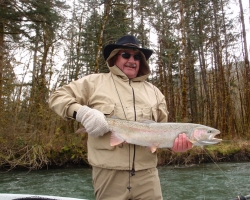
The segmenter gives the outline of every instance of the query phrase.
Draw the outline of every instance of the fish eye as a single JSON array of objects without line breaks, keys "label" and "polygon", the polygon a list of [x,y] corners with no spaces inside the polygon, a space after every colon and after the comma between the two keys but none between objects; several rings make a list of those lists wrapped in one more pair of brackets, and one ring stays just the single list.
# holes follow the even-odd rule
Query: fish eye
[{"label": "fish eye", "polygon": [[208,130],[208,133],[212,133],[212,130]]}]

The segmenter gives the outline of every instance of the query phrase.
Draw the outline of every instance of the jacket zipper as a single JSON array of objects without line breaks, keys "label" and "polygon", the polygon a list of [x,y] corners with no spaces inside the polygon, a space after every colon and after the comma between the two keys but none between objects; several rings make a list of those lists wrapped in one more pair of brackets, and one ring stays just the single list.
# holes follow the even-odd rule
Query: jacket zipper
[{"label": "jacket zipper", "polygon": [[[130,171],[130,145],[132,144],[128,144],[129,146],[129,183],[127,187],[130,193],[131,188],[130,181],[130,177],[135,175],[135,169],[134,165],[135,161],[136,145],[132,145],[134,146],[133,158],[132,163],[132,168]],[[132,91],[133,99],[134,115],[134,119],[136,122],[136,117],[135,100],[135,96],[133,87],[131,85],[131,80],[129,80],[129,86],[131,87]],[[126,121],[127,119],[126,114],[118,91],[114,80],[112,74],[111,74],[117,94],[122,105],[123,110]]]},{"label": "jacket zipper", "polygon": [[[132,89],[133,100],[134,112],[134,121],[137,121],[136,115],[135,100],[134,88],[131,86],[131,80],[129,80],[129,84]],[[133,159],[132,164],[132,168],[131,175],[134,176],[135,174],[135,167],[134,169],[135,161],[135,157],[136,149],[136,145],[134,145]]]}]

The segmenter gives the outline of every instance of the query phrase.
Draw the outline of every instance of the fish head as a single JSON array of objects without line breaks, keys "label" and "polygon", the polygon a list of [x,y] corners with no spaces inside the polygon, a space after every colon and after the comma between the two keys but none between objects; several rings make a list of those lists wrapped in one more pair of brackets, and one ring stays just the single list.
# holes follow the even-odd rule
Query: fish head
[{"label": "fish head", "polygon": [[206,126],[200,126],[196,127],[191,136],[191,138],[189,138],[190,142],[191,142],[196,146],[200,146],[216,144],[222,141],[222,139],[215,138],[216,135],[220,134],[220,131],[214,128]]}]

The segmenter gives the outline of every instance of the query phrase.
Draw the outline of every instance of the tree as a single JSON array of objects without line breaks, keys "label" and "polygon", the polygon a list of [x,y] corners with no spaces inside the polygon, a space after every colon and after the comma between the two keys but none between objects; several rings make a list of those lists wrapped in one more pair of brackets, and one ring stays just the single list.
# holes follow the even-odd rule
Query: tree
[{"label": "tree", "polygon": [[0,115],[3,116],[4,106],[6,104],[4,101],[3,87],[4,81],[4,69],[7,64],[8,56],[8,50],[9,46],[10,45],[5,42],[9,39],[10,40],[17,41],[19,37],[18,36],[19,34],[23,32],[20,25],[20,15],[18,12],[15,8],[18,2],[14,1],[5,0],[0,2]]},{"label": "tree", "polygon": [[246,30],[245,25],[243,8],[241,0],[239,0],[240,14],[240,20],[242,28],[243,46],[244,64],[244,68],[245,72],[244,76],[245,88],[244,92],[245,97],[244,108],[246,117],[245,120],[246,124],[245,129],[245,131],[249,130],[249,126],[250,127],[248,122],[250,121],[250,108],[248,104],[248,103],[250,100],[250,70],[248,54],[247,42],[246,35]]}]

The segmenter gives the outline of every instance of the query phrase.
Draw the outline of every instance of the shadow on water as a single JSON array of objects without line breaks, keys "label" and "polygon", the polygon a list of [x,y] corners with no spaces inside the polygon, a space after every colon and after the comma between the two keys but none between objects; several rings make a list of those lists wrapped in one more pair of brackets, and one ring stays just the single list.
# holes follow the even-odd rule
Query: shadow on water
[{"label": "shadow on water", "polygon": [[[250,193],[250,162],[244,163],[235,163],[205,164],[181,167],[175,166],[169,166],[159,167],[159,176],[160,176],[164,200],[213,200],[217,199],[224,200],[232,200],[239,195],[246,195]],[[75,168],[71,169],[56,169],[33,171],[28,173],[23,171],[13,171],[0,174],[1,177],[0,182],[0,193],[29,194],[34,194],[59,196],[81,198],[85,198],[90,200],[94,200],[91,176],[91,169],[83,168]]]}]

